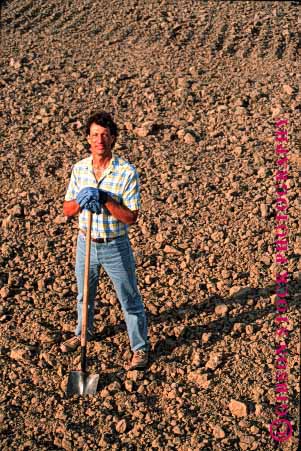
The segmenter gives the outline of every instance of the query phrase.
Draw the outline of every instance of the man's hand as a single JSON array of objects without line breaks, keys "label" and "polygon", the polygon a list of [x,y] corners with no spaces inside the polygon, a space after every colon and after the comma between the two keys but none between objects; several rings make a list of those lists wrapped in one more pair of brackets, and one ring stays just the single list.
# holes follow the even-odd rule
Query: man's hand
[{"label": "man's hand", "polygon": [[91,211],[93,213],[100,214],[102,210],[102,208],[98,202],[92,199],[92,200],[86,203],[84,207],[84,209]]},{"label": "man's hand", "polygon": [[96,188],[91,187],[87,187],[82,189],[79,193],[76,198],[77,203],[79,204],[82,209],[87,207],[86,206],[92,201],[93,201],[94,209],[97,208],[100,210],[107,200],[108,196],[105,192]]}]

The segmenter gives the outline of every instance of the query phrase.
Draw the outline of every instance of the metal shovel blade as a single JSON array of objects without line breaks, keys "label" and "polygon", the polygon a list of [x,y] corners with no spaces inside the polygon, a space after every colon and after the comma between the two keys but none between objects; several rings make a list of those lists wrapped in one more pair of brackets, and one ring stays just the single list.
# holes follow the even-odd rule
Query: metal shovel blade
[{"label": "metal shovel blade", "polygon": [[69,375],[67,387],[67,396],[70,396],[74,394],[84,395],[91,394],[95,394],[96,392],[99,379],[99,375],[97,374],[93,375],[89,375],[88,373],[81,371],[72,371]]}]

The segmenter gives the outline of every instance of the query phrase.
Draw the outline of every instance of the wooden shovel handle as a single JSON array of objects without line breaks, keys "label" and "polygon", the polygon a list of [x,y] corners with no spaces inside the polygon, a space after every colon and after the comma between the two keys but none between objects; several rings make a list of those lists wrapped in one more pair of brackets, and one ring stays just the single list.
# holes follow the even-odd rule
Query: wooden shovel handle
[{"label": "wooden shovel handle", "polygon": [[82,321],[81,340],[81,347],[86,349],[87,337],[87,328],[88,310],[89,288],[89,278],[90,262],[91,240],[92,216],[92,212],[88,210],[88,221],[86,237],[86,241],[85,264],[84,280],[83,303]]}]

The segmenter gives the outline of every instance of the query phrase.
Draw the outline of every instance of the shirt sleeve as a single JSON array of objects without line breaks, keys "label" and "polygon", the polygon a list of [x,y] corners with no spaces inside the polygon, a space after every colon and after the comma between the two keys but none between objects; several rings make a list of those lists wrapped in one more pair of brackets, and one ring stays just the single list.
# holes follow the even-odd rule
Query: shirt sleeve
[{"label": "shirt sleeve", "polygon": [[73,167],[70,180],[65,197],[65,201],[75,200],[77,195],[78,194],[80,190],[78,184],[75,171],[75,168]]},{"label": "shirt sleeve", "polygon": [[137,210],[141,207],[141,201],[140,190],[139,177],[137,171],[135,170],[130,176],[126,184],[123,195],[123,204],[127,207],[132,211]]}]

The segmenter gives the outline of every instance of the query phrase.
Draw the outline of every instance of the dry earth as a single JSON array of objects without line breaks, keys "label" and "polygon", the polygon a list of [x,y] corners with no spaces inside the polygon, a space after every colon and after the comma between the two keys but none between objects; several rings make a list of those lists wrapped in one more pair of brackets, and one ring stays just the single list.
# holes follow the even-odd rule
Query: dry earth
[{"label": "dry earth", "polygon": [[[301,238],[300,223],[300,47],[300,8],[297,2],[199,2],[191,0],[57,1],[14,0],[2,2],[1,13],[1,139],[1,238],[1,406],[1,446],[4,451],[105,450],[255,450],[297,450],[299,386],[299,359],[298,328],[300,313]],[[138,224],[131,228],[130,237],[135,252],[140,289],[147,309],[152,355],[147,371],[126,373],[122,364],[130,355],[124,323],[114,292],[107,277],[102,273],[96,304],[96,339],[89,347],[89,368],[101,375],[97,396],[65,398],[65,386],[69,372],[79,366],[79,355],[61,355],[59,348],[61,341],[72,334],[75,323],[75,302],[74,249],[77,232],[77,220],[66,221],[62,214],[62,203],[73,163],[88,155],[83,126],[89,113],[100,108],[113,112],[121,130],[115,152],[131,161],[139,169],[143,204]],[[275,333],[274,280],[277,269],[274,260],[275,189],[274,121],[278,117],[288,119],[290,157],[289,178],[290,221],[289,276],[289,416],[294,428],[294,438],[278,447],[269,436],[268,427],[275,414]]]}]

